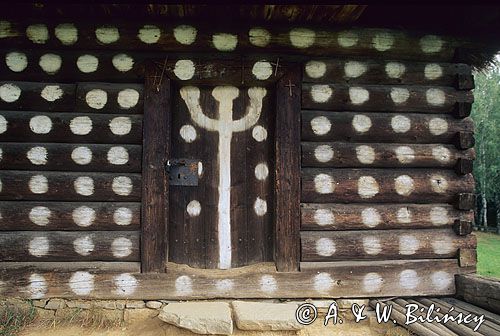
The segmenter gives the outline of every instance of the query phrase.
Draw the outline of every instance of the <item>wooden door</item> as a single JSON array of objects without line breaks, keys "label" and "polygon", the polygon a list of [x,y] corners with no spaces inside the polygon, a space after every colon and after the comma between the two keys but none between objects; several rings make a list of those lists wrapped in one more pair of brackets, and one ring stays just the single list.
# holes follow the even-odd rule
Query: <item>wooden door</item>
[{"label": "wooden door", "polygon": [[183,85],[179,82],[172,89],[171,158],[193,159],[198,162],[198,186],[170,185],[169,198],[169,261],[201,268],[217,268],[224,269],[273,260],[273,229],[274,143],[274,88],[259,86],[209,85]]}]

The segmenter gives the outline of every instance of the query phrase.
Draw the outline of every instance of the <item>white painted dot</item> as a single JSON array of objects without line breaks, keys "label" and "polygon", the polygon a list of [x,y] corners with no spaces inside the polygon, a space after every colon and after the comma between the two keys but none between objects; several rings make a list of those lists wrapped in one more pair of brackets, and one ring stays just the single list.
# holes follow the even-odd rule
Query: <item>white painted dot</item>
[{"label": "white painted dot", "polygon": [[382,250],[382,246],[378,237],[372,236],[366,236],[364,237],[363,238],[363,248],[366,254],[371,255],[375,255],[379,254]]},{"label": "white painted dot", "polygon": [[369,94],[368,90],[365,89],[360,87],[350,87],[349,90],[349,96],[352,104],[356,105],[360,105],[365,103],[365,102],[369,100]]},{"label": "white painted dot", "polygon": [[183,140],[187,143],[192,143],[197,137],[197,133],[195,128],[191,125],[183,125],[180,129],[179,133]]},{"label": "white painted dot", "polygon": [[74,182],[74,186],[75,192],[79,194],[79,195],[88,196],[92,195],[94,192],[94,180],[90,177],[86,176],[82,176],[77,178],[76,178]]},{"label": "white painted dot", "polygon": [[143,43],[148,44],[154,44],[158,42],[160,38],[161,34],[161,30],[157,26],[151,25],[144,25],[139,31],[137,36]]},{"label": "white painted dot", "polygon": [[429,131],[434,135],[441,135],[447,132],[448,130],[448,122],[445,120],[441,118],[432,118],[429,122]]},{"label": "white painted dot", "polygon": [[443,90],[434,88],[433,88],[426,90],[426,99],[429,104],[433,106],[443,106],[446,100],[446,96]]},{"label": "white painted dot", "polygon": [[73,149],[72,154],[71,152],[71,157],[74,162],[79,165],[85,165],[89,164],[92,160],[92,152],[89,148],[84,146],[80,146]]},{"label": "white painted dot", "polygon": [[190,45],[194,43],[196,39],[197,33],[197,29],[191,26],[187,25],[180,25],[173,29],[174,37],[178,43],[185,45]]},{"label": "white painted dot", "polygon": [[335,243],[334,243],[332,239],[328,238],[319,238],[316,242],[316,253],[321,256],[325,256],[326,257],[331,256],[335,253],[336,249]]},{"label": "white painted dot", "polygon": [[304,28],[295,28],[290,31],[289,36],[292,46],[302,49],[307,48],[313,45],[315,41],[316,35],[316,34],[313,30]]},{"label": "white painted dot", "polygon": [[103,109],[107,102],[107,92],[101,89],[92,89],[86,93],[86,95],[85,99],[88,106],[94,109]]},{"label": "white painted dot", "polygon": [[378,210],[374,208],[366,208],[362,210],[361,215],[362,220],[363,224],[371,228],[373,228],[380,224],[382,222],[382,218]]},{"label": "white painted dot", "polygon": [[403,104],[409,99],[410,95],[408,89],[402,88],[392,88],[390,94],[390,96],[392,100],[395,104]]},{"label": "white painted dot", "polygon": [[250,43],[255,46],[260,47],[265,47],[270,43],[271,39],[271,35],[268,30],[259,27],[255,27],[250,29],[248,34]]},{"label": "white painted dot", "polygon": [[434,271],[431,276],[431,280],[434,286],[439,290],[444,290],[450,287],[452,284],[454,280],[454,276],[451,274],[447,272],[443,271]]},{"label": "white painted dot", "polygon": [[435,253],[439,255],[448,254],[449,254],[456,250],[453,241],[450,237],[442,236],[435,236],[432,241],[431,244]]},{"label": "white painted dot", "polygon": [[361,198],[371,198],[378,194],[379,190],[379,186],[376,180],[371,176],[361,176],[358,180],[358,194],[359,194]]},{"label": "white painted dot", "polygon": [[327,272],[323,272],[318,274],[314,277],[314,288],[316,291],[321,293],[330,291],[333,287],[334,283],[334,281],[330,275],[331,274],[325,273]]},{"label": "white painted dot", "polygon": [[415,158],[415,154],[413,149],[411,147],[407,146],[398,146],[395,150],[396,156],[399,162],[403,164],[407,164],[413,162]]},{"label": "white painted dot", "polygon": [[126,164],[129,160],[129,154],[126,148],[121,146],[114,146],[109,149],[109,150],[107,154],[107,158],[108,162],[114,165],[122,165]]},{"label": "white painted dot", "polygon": [[328,101],[331,97],[333,92],[332,88],[328,85],[318,84],[320,85],[313,85],[310,92],[313,100],[314,101],[318,103],[324,103]]},{"label": "white painted dot", "polygon": [[46,42],[49,38],[49,32],[46,25],[42,24],[34,24],[29,26],[28,26],[26,30],[26,36],[27,36],[29,40],[36,44],[45,44]]},{"label": "white painted dot", "polygon": [[333,213],[330,209],[316,209],[314,213],[314,219],[316,223],[317,224],[321,226],[333,225],[335,222],[335,217]]},{"label": "white painted dot", "polygon": [[396,214],[396,218],[399,223],[403,223],[406,224],[411,223],[412,219],[412,213],[408,207],[401,207],[403,208],[399,208]]},{"label": "white painted dot", "polygon": [[123,258],[128,256],[133,253],[132,252],[133,244],[131,240],[125,237],[118,237],[113,240],[111,246],[112,253],[114,257],[119,258]]},{"label": "white painted dot", "polygon": [[73,118],[70,122],[70,129],[73,134],[78,135],[85,135],[89,134],[92,130],[92,120],[87,116],[81,116]]},{"label": "white painted dot", "polygon": [[402,196],[409,196],[415,189],[414,181],[410,176],[406,175],[401,175],[394,179],[395,185],[395,189],[398,194]]},{"label": "white painted dot", "polygon": [[448,210],[443,207],[437,206],[431,208],[429,216],[430,216],[430,220],[432,224],[437,226],[440,225],[445,225],[449,223],[450,222],[450,218],[448,214]]},{"label": "white painted dot", "polygon": [[117,70],[121,72],[126,72],[130,71],[133,67],[135,62],[134,63],[134,59],[130,56],[126,54],[122,53],[115,55],[112,59],[112,63],[116,70]]},{"label": "white painted dot", "polygon": [[357,158],[360,163],[367,164],[372,164],[375,160],[375,152],[373,148],[373,147],[365,145],[361,145],[356,147],[356,152]]},{"label": "white painted dot", "polygon": [[42,194],[46,193],[49,189],[48,183],[48,179],[45,176],[41,175],[35,175],[30,178],[29,183],[29,187],[31,192],[35,194]]},{"label": "white painted dot", "polygon": [[46,148],[41,146],[36,146],[29,149],[26,155],[28,159],[32,164],[37,165],[45,165],[47,162],[48,153]]},{"label": "white painted dot", "polygon": [[258,61],[253,65],[252,69],[252,73],[255,77],[256,78],[260,80],[265,80],[269,78],[270,78],[273,73],[273,69],[271,63],[267,61]]},{"label": "white painted dot", "polygon": [[325,62],[319,61],[310,61],[306,63],[305,68],[306,74],[311,78],[317,79],[322,77],[325,75],[326,71],[326,66]]},{"label": "white painted dot", "polygon": [[[2,160],[3,156],[3,150],[4,149],[0,148],[0,162]],[[1,218],[1,213],[0,215],[0,220]],[[1,184],[1,179],[0,182]],[[1,187],[0,190],[1,192]]]},{"label": "white painted dot", "polygon": [[438,64],[434,63],[430,63],[425,65],[424,72],[425,78],[430,80],[434,80],[439,78],[442,77],[443,72],[442,67]]},{"label": "white painted dot", "polygon": [[320,162],[324,163],[328,162],[332,160],[334,156],[334,152],[333,148],[329,145],[318,145],[314,150],[314,155],[317,161]]},{"label": "white painted dot", "polygon": [[2,134],[6,132],[8,127],[8,122],[4,116],[2,115],[0,115],[0,134]]},{"label": "white painted dot", "polygon": [[233,280],[227,279],[218,279],[220,280],[216,280],[215,286],[218,291],[223,292],[227,292],[232,290],[234,286],[234,284]]},{"label": "white painted dot", "polygon": [[323,116],[319,116],[314,118],[313,118],[310,123],[314,134],[319,135],[324,135],[330,132],[332,126],[330,121],[327,117]]},{"label": "white painted dot", "polygon": [[115,287],[114,293],[121,296],[128,296],[134,293],[138,285],[138,281],[135,277],[128,273],[123,273],[113,278],[113,282]]},{"label": "white painted dot", "polygon": [[356,78],[362,76],[367,70],[368,69],[365,63],[354,61],[349,61],[345,63],[344,68],[344,72],[346,77],[352,78]]},{"label": "white painted dot", "polygon": [[119,207],[114,211],[113,215],[113,219],[116,224],[120,226],[126,226],[131,224],[133,216],[132,210],[128,208],[124,207]]},{"label": "white painted dot", "polygon": [[263,127],[260,125],[256,125],[252,130],[252,136],[257,142],[261,142],[266,140],[267,138],[267,130]]},{"label": "white painted dot", "polygon": [[370,130],[370,129],[372,125],[371,119],[367,116],[359,114],[358,114],[354,116],[352,121],[352,125],[356,132],[361,133],[365,133]]},{"label": "white painted dot", "polygon": [[370,272],[365,275],[363,279],[363,288],[365,292],[372,293],[380,291],[381,288],[383,283],[383,280],[379,274],[374,272]]},{"label": "white painted dot", "polygon": [[73,293],[79,296],[85,296],[90,294],[94,288],[94,276],[88,272],[84,271],[76,271],[71,277],[69,281],[69,286]]},{"label": "white painted dot", "polygon": [[448,187],[448,182],[444,176],[435,174],[431,175],[430,182],[432,190],[437,193],[444,193],[447,191]]},{"label": "white painted dot", "polygon": [[267,212],[267,202],[259,197],[257,197],[255,202],[254,205],[254,210],[257,216],[264,216]]},{"label": "white painted dot", "polygon": [[195,66],[193,61],[192,60],[188,60],[182,59],[184,60],[178,60],[175,65],[174,69],[174,73],[179,79],[184,80],[190,80],[188,79],[194,78],[193,77],[195,73]]},{"label": "white painted dot", "polygon": [[441,50],[443,46],[443,41],[440,37],[433,35],[426,35],[420,39],[420,45],[423,52],[428,53],[436,53],[440,51],[442,51]]},{"label": "white painted dot", "polygon": [[394,79],[402,77],[406,70],[406,68],[404,64],[397,62],[388,62],[385,67],[385,69],[386,73],[389,78],[394,78]]},{"label": "white painted dot", "polygon": [[316,192],[317,192],[321,194],[332,194],[335,188],[335,182],[333,178],[329,175],[328,174],[320,173],[314,177],[314,185]]},{"label": "white painted dot", "polygon": [[50,209],[44,206],[35,206],[30,210],[29,217],[30,221],[35,224],[40,226],[44,226],[48,225],[50,221],[51,213]]},{"label": "white painted dot", "polygon": [[0,86],[0,98],[4,101],[8,103],[11,103],[17,101],[21,95],[21,89],[16,85],[9,83],[7,83]]},{"label": "white painted dot", "polygon": [[29,280],[29,284],[27,287],[31,299],[40,299],[44,297],[47,291],[47,285],[46,281],[44,277],[36,273],[32,273],[34,274],[31,274]]},{"label": "white painted dot", "polygon": [[212,43],[215,48],[220,51],[232,51],[236,48],[238,41],[237,35],[225,33],[217,33],[219,34],[214,34],[212,37]]},{"label": "white painted dot", "polygon": [[448,148],[447,148],[443,146],[437,146],[432,148],[432,154],[434,158],[438,161],[442,163],[446,163],[450,161],[451,159],[451,153]]},{"label": "white painted dot", "polygon": [[420,280],[416,271],[412,270],[404,270],[400,273],[399,278],[399,283],[401,287],[408,290],[412,290],[416,288],[419,284]]},{"label": "white painted dot", "polygon": [[384,51],[388,50],[392,48],[394,43],[394,36],[391,34],[387,32],[381,32],[379,33],[378,33],[373,37],[372,42],[374,48],[379,51]]},{"label": "white painted dot", "polygon": [[36,257],[42,257],[48,254],[50,247],[49,241],[47,237],[43,236],[36,236],[30,240],[28,248],[30,254]]},{"label": "white painted dot", "polygon": [[122,196],[126,196],[130,195],[133,189],[133,184],[131,178],[130,178],[126,176],[119,176],[114,178],[113,177],[112,188],[113,192],[118,195]]},{"label": "white painted dot", "polygon": [[98,41],[103,44],[110,44],[116,42],[120,37],[119,31],[117,27],[107,26],[104,26],[100,27],[95,30],[95,34]]},{"label": "white painted dot", "polygon": [[129,133],[130,133],[132,126],[132,122],[130,118],[131,117],[115,117],[110,121],[109,126],[112,133],[116,135],[125,135]]},{"label": "white painted dot", "polygon": [[46,85],[41,92],[41,97],[47,101],[52,102],[53,102],[63,97],[64,92],[63,91],[59,85]]},{"label": "white painted dot", "polygon": [[137,90],[128,88],[128,89],[121,90],[118,94],[117,101],[119,106],[124,109],[129,109],[137,105],[140,95],[138,91]]},{"label": "white painted dot", "polygon": [[353,47],[353,46],[357,45],[359,39],[357,34],[355,32],[351,31],[342,31],[344,32],[339,32],[337,39],[338,44],[342,47],[347,48]]},{"label": "white painted dot", "polygon": [[73,241],[73,245],[75,252],[79,254],[79,255],[86,256],[90,255],[93,251],[95,247],[95,246],[91,237],[87,235],[82,237],[77,238]]},{"label": "white painted dot", "polygon": [[46,134],[50,132],[52,128],[52,123],[51,119],[47,116],[42,115],[38,115],[31,118],[29,123],[31,131],[34,133],[39,134]]},{"label": "white painted dot", "polygon": [[87,227],[92,225],[96,218],[96,211],[90,207],[86,206],[82,206],[75,208],[72,212],[72,218],[76,225],[80,227]]},{"label": "white painted dot", "polygon": [[175,287],[177,294],[182,295],[188,295],[192,293],[192,284],[193,286],[192,280],[189,276],[185,275],[182,275],[177,278],[175,282]]},{"label": "white painted dot", "polygon": [[193,200],[189,202],[186,208],[186,210],[190,217],[196,217],[200,215],[201,211],[201,206],[200,202],[196,200]]},{"label": "white painted dot", "polygon": [[72,45],[76,43],[78,39],[78,31],[74,24],[70,23],[63,23],[55,27],[55,35],[58,40],[64,45]]},{"label": "white painted dot", "polygon": [[28,64],[28,60],[26,54],[19,52],[9,52],[5,57],[5,62],[7,66],[11,71],[16,72],[21,72],[25,70],[27,68]]},{"label": "white painted dot", "polygon": [[263,181],[264,180],[268,177],[269,171],[268,167],[266,163],[260,163],[256,165],[255,170],[255,177],[259,180]]},{"label": "white painted dot", "polygon": [[200,160],[198,163],[198,176],[200,176],[201,177],[203,173],[203,164]]},{"label": "white painted dot", "polygon": [[269,275],[263,275],[260,279],[259,283],[261,291],[268,293],[271,293],[277,290],[278,285],[277,282],[273,276]]},{"label": "white painted dot", "polygon": [[414,255],[420,247],[420,242],[415,236],[411,235],[401,235],[399,238],[399,253],[402,255]]},{"label": "white painted dot", "polygon": [[84,55],[79,56],[76,63],[79,70],[83,73],[90,73],[94,72],[98,69],[99,63],[99,59],[93,55],[86,54]]},{"label": "white painted dot", "polygon": [[62,58],[58,55],[50,53],[41,56],[39,60],[39,65],[43,71],[50,75],[54,75],[55,74],[60,70],[62,63]]},{"label": "white painted dot", "polygon": [[16,37],[20,36],[20,34],[17,30],[13,28],[11,22],[7,21],[0,20],[0,38]]},{"label": "white painted dot", "polygon": [[394,132],[399,133],[405,133],[409,131],[411,127],[411,121],[408,117],[401,115],[397,115],[391,118],[391,126]]}]

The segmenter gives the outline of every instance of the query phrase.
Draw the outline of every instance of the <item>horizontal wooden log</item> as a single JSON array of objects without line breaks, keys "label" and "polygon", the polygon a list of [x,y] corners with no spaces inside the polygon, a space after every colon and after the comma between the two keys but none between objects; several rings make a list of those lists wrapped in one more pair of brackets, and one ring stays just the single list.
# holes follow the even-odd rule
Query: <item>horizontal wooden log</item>
[{"label": "horizontal wooden log", "polygon": [[471,67],[465,64],[414,62],[386,61],[359,59],[318,59],[309,61],[304,65],[303,81],[307,83],[316,83],[320,84],[331,83],[351,85],[356,84],[412,85],[425,85],[448,86],[463,90],[474,88],[474,83],[464,80],[471,77]]},{"label": "horizontal wooden log", "polygon": [[457,299],[455,298],[447,297],[442,300],[460,309],[475,312],[475,314],[484,315],[486,320],[490,322],[489,325],[496,328],[500,333],[500,315],[498,315],[472,304]]},{"label": "horizontal wooden log", "polygon": [[84,200],[93,201],[139,201],[141,197],[141,175],[126,173],[122,174],[116,173],[99,173],[83,172],[79,173],[71,172],[48,172],[18,171],[0,171],[0,179],[2,187],[0,194],[0,200],[33,200],[56,201],[80,201]]},{"label": "horizontal wooden log", "polygon": [[413,229],[444,227],[444,226],[451,227],[455,220],[461,220],[472,221],[474,217],[473,211],[460,211],[455,209],[452,205],[444,204],[367,204],[363,205],[355,204],[327,204],[303,203],[301,206],[301,230],[363,230],[370,229],[375,230],[396,229],[400,228]]},{"label": "horizontal wooden log", "polygon": [[2,152],[2,159],[0,162],[0,170],[40,170],[63,171],[89,171],[112,172],[141,172],[141,167],[142,147],[139,145],[119,145],[85,144],[21,143],[0,143],[0,148]]},{"label": "horizontal wooden log", "polygon": [[334,202],[339,203],[362,202],[405,203],[409,202],[420,203],[452,203],[456,201],[459,193],[470,192],[474,191],[474,180],[471,174],[460,176],[449,170],[423,169],[355,169],[341,168],[337,169],[315,168],[302,168],[302,202],[314,202],[319,203]]},{"label": "horizontal wooden log", "polygon": [[276,272],[274,265],[245,267],[235,270],[199,270],[168,265],[169,272],[161,274],[133,273],[73,272],[28,271],[24,270],[0,269],[0,296],[7,297],[41,298],[46,297],[116,299],[140,299],[144,300],[165,299],[249,298],[340,298],[429,295],[449,295],[455,292],[453,277],[458,271],[457,260],[405,260],[403,261],[358,261],[331,263],[317,263],[313,269],[309,263],[302,263],[303,272]]},{"label": "horizontal wooden log", "polygon": [[394,259],[451,258],[457,257],[459,248],[470,248],[475,247],[476,241],[474,236],[461,237],[456,235],[451,228],[443,229],[401,230],[380,230],[374,231],[370,230],[356,231],[301,231],[301,251],[302,261],[335,261],[365,259],[375,259],[379,260]]},{"label": "horizontal wooden log", "polygon": [[53,113],[39,112],[30,112],[0,111],[0,121],[3,121],[4,132],[0,133],[0,142],[41,142],[78,143],[141,144],[142,140],[142,115],[106,114]]},{"label": "horizontal wooden log", "polygon": [[[443,143],[455,143],[457,133],[466,131],[473,132],[473,121],[469,118],[458,120],[448,115],[433,115],[406,113],[405,114],[383,113],[326,112],[322,111],[302,111],[302,141],[330,141],[400,143],[426,143],[430,144]],[[456,148],[471,148],[462,146]]]},{"label": "horizontal wooden log", "polygon": [[367,55],[381,58],[414,59],[440,61],[448,61],[453,60],[455,49],[459,45],[464,45],[464,41],[459,41],[433,35],[411,34],[400,31],[381,29],[340,29],[319,30],[314,28],[277,26],[271,27],[240,25],[236,28],[232,27],[217,27],[201,24],[191,25],[160,22],[129,22],[114,25],[107,22],[82,23],[54,22],[47,24],[3,21],[2,28],[5,32],[0,35],[0,47],[22,46],[31,47],[36,46],[51,49],[71,48],[76,49],[138,50],[176,52],[206,51],[213,52],[235,52],[241,54],[275,51],[287,54],[353,56]]},{"label": "horizontal wooden log", "polygon": [[2,201],[0,204],[0,231],[57,230],[61,231],[72,230],[91,230],[95,231],[100,230],[139,230],[140,224],[140,203],[130,203],[118,202],[114,203],[106,202],[32,202]]},{"label": "horizontal wooden log", "polygon": [[65,272],[88,271],[93,271],[107,273],[119,273],[126,272],[133,273],[140,272],[140,262],[122,262],[118,261],[112,262],[103,262],[99,261],[81,262],[77,261],[67,262],[52,262],[0,262],[0,269],[8,271],[11,270],[18,272],[22,270],[32,272],[38,272],[42,271],[47,272]]},{"label": "horizontal wooden log", "polygon": [[33,110],[56,111],[73,111],[75,104],[75,97],[76,85],[72,84],[50,83],[22,82],[10,82],[0,81],[0,110]]},{"label": "horizontal wooden log", "polygon": [[89,113],[93,112],[112,113],[142,113],[143,109],[143,85],[139,84],[94,83],[79,83],[77,87],[76,96],[76,103],[75,110],[79,112]]},{"label": "horizontal wooden log", "polygon": [[397,86],[375,85],[352,86],[336,84],[304,84],[302,92],[302,105],[303,109],[315,109],[335,111],[372,111],[376,112],[397,111],[429,113],[450,113],[454,111],[456,102],[473,102],[473,97],[471,92],[458,91],[454,89],[447,87],[409,86]]},{"label": "horizontal wooden log", "polygon": [[500,314],[500,283],[498,279],[485,277],[473,274],[469,275],[464,275],[458,276],[456,280],[457,288],[457,297],[462,298],[467,302],[485,309],[496,314]]},{"label": "horizontal wooden log", "polygon": [[139,261],[139,232],[135,231],[104,231],[70,232],[55,231],[47,232],[18,231],[14,232],[0,232],[0,261],[7,261],[111,261],[115,260],[128,261]]},{"label": "horizontal wooden log", "polygon": [[458,167],[459,163],[463,164],[464,159],[471,161],[475,158],[474,150],[461,151],[456,149],[454,145],[428,144],[393,144],[371,143],[327,142],[302,142],[301,147],[302,167],[338,167],[343,168],[354,167],[385,167],[389,168],[408,167],[427,167],[431,168],[435,167],[448,168]]}]

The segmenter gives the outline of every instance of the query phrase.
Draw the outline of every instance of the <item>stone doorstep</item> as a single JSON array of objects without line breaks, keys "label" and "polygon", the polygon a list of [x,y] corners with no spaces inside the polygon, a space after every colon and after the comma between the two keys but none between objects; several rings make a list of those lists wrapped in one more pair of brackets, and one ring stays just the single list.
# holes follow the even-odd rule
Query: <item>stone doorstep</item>
[{"label": "stone doorstep", "polygon": [[295,303],[268,303],[254,302],[234,301],[232,304],[237,327],[242,330],[267,331],[279,331],[298,330],[304,327],[296,321],[295,315],[298,305]]}]

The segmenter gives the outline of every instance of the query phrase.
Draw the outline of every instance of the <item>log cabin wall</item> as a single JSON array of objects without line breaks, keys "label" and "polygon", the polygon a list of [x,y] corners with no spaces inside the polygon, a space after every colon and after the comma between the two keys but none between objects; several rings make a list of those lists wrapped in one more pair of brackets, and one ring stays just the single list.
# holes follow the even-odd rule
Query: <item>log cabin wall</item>
[{"label": "log cabin wall", "polygon": [[[453,274],[475,270],[475,239],[470,233],[473,203],[473,126],[469,117],[473,84],[470,67],[454,57],[462,42],[435,36],[373,29],[327,31],[293,27],[271,28],[253,27],[222,31],[182,24],[124,24],[21,23],[1,21],[0,46],[4,62],[0,62],[0,136],[1,158],[0,294],[33,297],[70,296],[135,298],[296,297],[349,297],[450,294],[454,292]],[[284,76],[278,83],[277,109],[292,103],[299,106],[300,124],[294,138],[296,159],[284,147],[277,151],[277,160],[300,160],[300,170],[281,173],[286,181],[298,181],[286,201],[275,200],[284,209],[293,207],[275,232],[280,252],[275,257],[280,273],[273,267],[224,277],[188,270],[173,270],[163,275],[140,273],[142,253],[142,271],[160,271],[165,260],[164,232],[153,231],[163,224],[152,219],[169,211],[163,208],[155,212],[149,201],[153,194],[168,192],[157,183],[169,152],[154,144],[154,135],[143,129],[143,111],[158,111],[162,102],[149,96],[156,87],[166,97],[172,93],[160,90],[157,80],[166,74],[163,88],[170,79],[184,83],[199,83],[201,79],[220,80],[220,71],[199,64],[216,57],[239,59],[244,55],[250,62],[264,61],[267,77],[253,73],[252,81],[265,81],[271,76],[283,75],[280,63],[293,62],[302,66],[303,76]],[[247,66],[245,73],[228,73],[224,81],[245,81],[253,69]],[[140,245],[141,233],[159,238]],[[281,122],[294,124],[292,118],[276,119],[276,132]],[[155,70],[146,70],[149,60],[157,60]],[[283,194],[288,190],[286,183],[277,186]],[[286,161],[279,168],[286,171]]]}]

